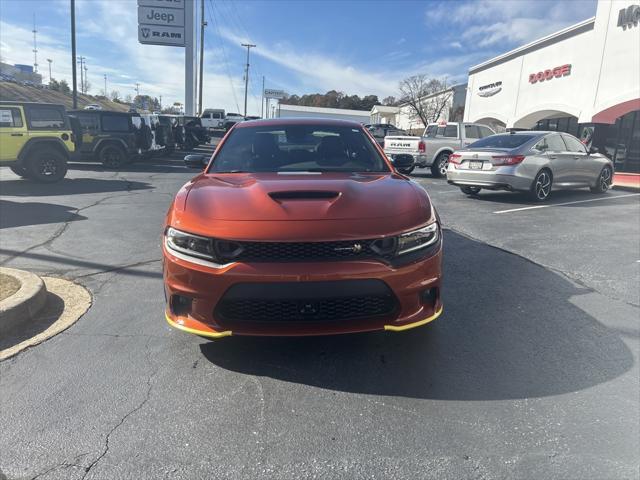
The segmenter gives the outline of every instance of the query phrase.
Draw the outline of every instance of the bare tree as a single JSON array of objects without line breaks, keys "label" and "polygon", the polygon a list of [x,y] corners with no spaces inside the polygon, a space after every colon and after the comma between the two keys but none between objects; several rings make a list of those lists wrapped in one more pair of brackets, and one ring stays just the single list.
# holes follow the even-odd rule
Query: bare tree
[{"label": "bare tree", "polygon": [[[424,125],[437,121],[443,112],[450,107],[452,96],[452,91],[444,92],[447,89],[446,79],[442,79],[430,78],[426,75],[420,74],[408,78],[401,81],[399,87],[401,98],[400,102],[407,105],[412,116],[421,120]],[[432,95],[442,91],[442,95]]]},{"label": "bare tree", "polygon": [[397,104],[397,102],[396,97],[392,96],[386,96],[382,101],[382,105],[387,106],[396,106]]},{"label": "bare tree", "polygon": [[121,96],[119,91],[117,90],[113,90],[111,93],[111,100],[115,102],[117,102],[121,101]]}]

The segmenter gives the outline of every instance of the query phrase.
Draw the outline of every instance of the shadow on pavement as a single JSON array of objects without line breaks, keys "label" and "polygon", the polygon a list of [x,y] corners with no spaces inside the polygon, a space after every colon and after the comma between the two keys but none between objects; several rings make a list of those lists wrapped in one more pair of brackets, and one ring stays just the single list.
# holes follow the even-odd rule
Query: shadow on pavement
[{"label": "shadow on pavement", "polygon": [[83,194],[87,194],[111,192],[141,190],[154,188],[151,184],[144,182],[132,181],[121,179],[70,178],[66,178],[59,182],[51,184],[43,184],[21,179],[11,180],[3,180],[0,189],[3,196],[49,196]]},{"label": "shadow on pavement", "polygon": [[592,292],[576,286],[560,276],[521,258],[447,231],[445,261],[444,314],[432,324],[402,333],[378,333],[329,337],[290,338],[231,337],[221,341],[204,343],[200,347],[205,358],[217,366],[233,371],[328,389],[354,393],[448,400],[481,400],[516,399],[557,395],[584,389],[613,379],[633,367],[633,356],[616,331],[609,328],[572,303],[572,298]]},{"label": "shadow on pavement", "polygon": [[50,292],[47,292],[46,302],[41,311],[37,314],[36,318],[31,321],[27,324],[21,324],[19,328],[0,338],[0,351],[18,344],[43,332],[59,319],[63,312],[65,307],[65,303],[62,297]]},{"label": "shadow on pavement", "polygon": [[[606,197],[607,194],[601,195],[596,195],[591,193],[585,189],[576,189],[574,190],[563,190],[553,191],[546,202],[537,202],[529,198],[526,192],[521,192],[488,191],[486,190],[481,191],[479,195],[473,196],[469,196],[470,199],[479,201],[500,203],[525,207],[530,206],[536,206],[551,205],[560,203],[596,199]],[[586,202],[585,206],[590,204]]]},{"label": "shadow on pavement", "polygon": [[70,221],[85,220],[87,217],[74,213],[75,207],[54,204],[34,202],[27,202],[23,203],[4,200],[0,200],[0,229],[12,228],[30,225],[35,225],[55,223],[62,223]]}]

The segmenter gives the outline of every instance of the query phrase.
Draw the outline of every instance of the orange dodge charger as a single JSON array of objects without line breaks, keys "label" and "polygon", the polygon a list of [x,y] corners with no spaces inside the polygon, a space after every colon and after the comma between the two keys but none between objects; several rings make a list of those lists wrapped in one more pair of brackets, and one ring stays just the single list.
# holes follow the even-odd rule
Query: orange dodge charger
[{"label": "orange dodge charger", "polygon": [[[441,288],[442,233],[439,218],[425,190],[397,172],[369,133],[359,123],[320,119],[279,119],[242,122],[230,130],[202,172],[181,188],[168,211],[163,240],[163,271],[166,300],[166,320],[175,328],[212,339],[230,335],[319,335],[384,330],[399,331],[429,323],[442,313]],[[187,166],[203,168],[205,157],[191,154],[184,159]],[[396,168],[406,168],[413,158],[401,156],[395,158]]]}]

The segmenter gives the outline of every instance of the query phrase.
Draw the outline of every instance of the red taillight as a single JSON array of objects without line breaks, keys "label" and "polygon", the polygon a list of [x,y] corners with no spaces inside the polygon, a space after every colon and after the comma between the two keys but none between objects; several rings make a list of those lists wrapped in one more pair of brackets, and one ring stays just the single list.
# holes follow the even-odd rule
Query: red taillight
[{"label": "red taillight", "polygon": [[426,146],[423,140],[418,143],[418,149],[420,153],[424,153],[426,150]]},{"label": "red taillight", "polygon": [[492,160],[491,162],[494,166],[515,165],[521,163],[526,157],[522,155],[516,155],[514,156],[492,156]]},{"label": "red taillight", "polygon": [[461,162],[461,157],[463,157],[459,154],[451,154],[448,159],[449,163],[458,164],[462,163]]}]

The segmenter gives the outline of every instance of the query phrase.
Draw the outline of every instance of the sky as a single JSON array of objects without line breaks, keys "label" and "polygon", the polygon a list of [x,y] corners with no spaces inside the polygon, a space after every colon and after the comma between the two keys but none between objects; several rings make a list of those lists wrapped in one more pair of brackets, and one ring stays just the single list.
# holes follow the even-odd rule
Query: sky
[{"label": "sky", "polygon": [[[239,44],[249,42],[257,45],[251,52],[248,115],[261,115],[262,76],[267,88],[284,89],[288,94],[323,93],[333,89],[352,95],[398,96],[398,82],[417,73],[445,79],[450,83],[465,82],[468,68],[524,44],[595,15],[597,0],[450,0],[446,1],[322,0],[205,0],[204,107],[243,112],[245,51]],[[135,82],[140,83],[140,93],[162,98],[163,105],[184,101],[184,48],[144,45],[137,42],[137,0],[76,0],[77,55],[86,57],[91,94],[101,94],[107,74],[107,91],[117,90],[122,97],[135,94]],[[48,82],[48,58],[52,60],[52,78],[71,82],[70,0],[0,0],[0,58],[7,63],[33,64],[33,23],[35,14],[39,70]]]}]

